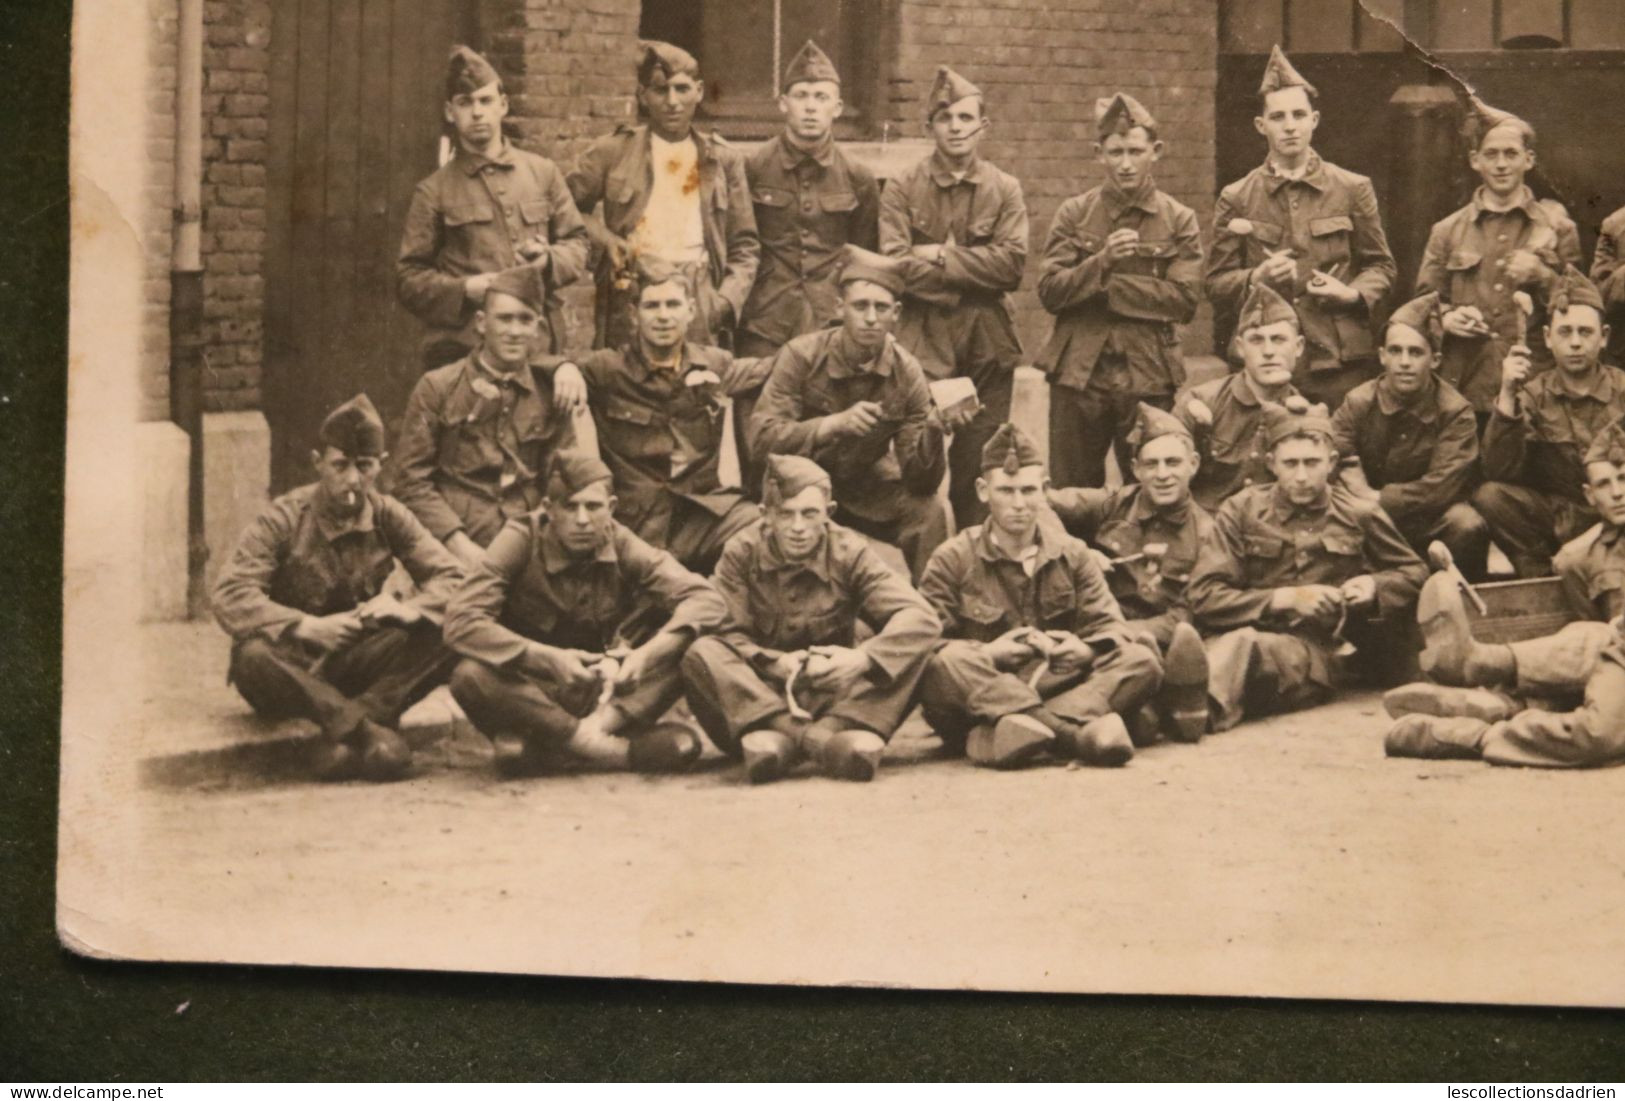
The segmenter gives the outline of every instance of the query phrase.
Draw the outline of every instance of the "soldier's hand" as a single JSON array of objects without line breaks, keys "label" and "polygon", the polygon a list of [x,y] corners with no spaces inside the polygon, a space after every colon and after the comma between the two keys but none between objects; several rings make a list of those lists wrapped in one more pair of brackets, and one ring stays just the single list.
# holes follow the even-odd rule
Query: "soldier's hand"
[{"label": "soldier's hand", "polygon": [[1505,272],[1508,277],[1521,286],[1542,283],[1549,274],[1549,269],[1531,250],[1519,248],[1509,253],[1505,259]]},{"label": "soldier's hand", "polygon": [[1134,257],[1140,238],[1138,231],[1130,228],[1122,228],[1113,231],[1105,240],[1102,253],[1109,264]]},{"label": "soldier's hand", "polygon": [[388,593],[380,593],[369,601],[359,609],[361,619],[367,624],[393,624],[405,627],[418,623],[423,619],[423,613],[418,607],[404,603]]},{"label": "soldier's hand", "polygon": [[806,650],[798,650],[782,654],[774,661],[769,674],[781,684],[787,683],[808,656]]},{"label": "soldier's hand", "polygon": [[1372,575],[1362,575],[1345,582],[1341,588],[1341,593],[1344,604],[1350,607],[1362,607],[1373,603],[1376,598],[1376,581]]},{"label": "soldier's hand", "polygon": [[554,372],[552,382],[552,399],[561,412],[568,416],[572,416],[586,406],[588,394],[587,384],[581,371],[577,365],[567,362],[559,366]]},{"label": "soldier's hand", "polygon": [[1074,634],[1067,632],[1050,632],[1049,636],[1053,642],[1048,657],[1049,668],[1054,674],[1067,675],[1087,668],[1092,665],[1096,657],[1095,649]]},{"label": "soldier's hand", "polygon": [[360,615],[353,610],[322,616],[305,616],[294,627],[292,632],[295,638],[320,650],[328,653],[340,651],[352,645],[363,633],[364,627]]},{"label": "soldier's hand", "polygon": [[883,406],[879,403],[871,401],[861,401],[837,415],[837,435],[851,437],[861,437],[867,435],[880,423],[884,416]]},{"label": "soldier's hand", "polygon": [[810,685],[821,690],[839,694],[871,669],[872,662],[868,655],[857,649],[840,646],[815,646],[810,648],[810,656],[804,676]]},{"label": "soldier's hand", "polygon": [[912,246],[911,253],[914,257],[932,265],[938,265],[943,264],[944,246],[940,244],[924,244]]},{"label": "soldier's hand", "polygon": [[982,404],[978,400],[957,402],[947,410],[942,411],[942,421],[946,431],[953,432],[969,424],[982,410]]},{"label": "soldier's hand", "polygon": [[1031,644],[1032,628],[1020,627],[1011,630],[984,645],[984,651],[996,667],[1002,671],[1013,671],[1039,655],[1039,651]]},{"label": "soldier's hand", "polygon": [[1333,275],[1323,272],[1315,272],[1307,283],[1306,291],[1313,297],[1341,305],[1352,305],[1360,301],[1360,294],[1355,288]]},{"label": "soldier's hand", "polygon": [[648,644],[633,650],[621,660],[614,681],[614,690],[616,694],[623,694],[635,688],[646,672],[651,659]]},{"label": "soldier's hand", "polygon": [[1197,398],[1192,398],[1186,404],[1184,411],[1194,425],[1202,429],[1210,429],[1214,421],[1214,415],[1212,409],[1204,402]]},{"label": "soldier's hand", "polygon": [[519,256],[539,270],[545,270],[551,264],[551,255],[548,242],[544,237],[534,237],[520,245],[516,251]]},{"label": "soldier's hand", "polygon": [[1532,368],[1532,357],[1530,349],[1526,345],[1519,344],[1512,347],[1502,362],[1501,371],[1501,393],[1510,398],[1526,383]]},{"label": "soldier's hand", "polygon": [[1342,593],[1338,588],[1325,585],[1302,585],[1277,588],[1272,593],[1270,606],[1272,611],[1306,621],[1329,620],[1337,616],[1342,604]]},{"label": "soldier's hand", "polygon": [[1441,319],[1444,330],[1451,335],[1464,338],[1481,338],[1488,335],[1489,328],[1478,306],[1456,306],[1446,312]]},{"label": "soldier's hand", "polygon": [[607,239],[606,246],[612,270],[621,271],[628,267],[633,256],[633,250],[631,244],[624,238],[612,235]]},{"label": "soldier's hand", "polygon": [[1094,547],[1088,547],[1090,557],[1103,574],[1108,574],[1115,569],[1115,564],[1110,555]]},{"label": "soldier's hand", "polygon": [[537,644],[533,644],[527,655],[529,667],[555,682],[563,690],[577,692],[582,692],[595,688],[599,681],[597,672],[593,667],[600,656],[576,650]]},{"label": "soldier's hand", "polygon": [[489,272],[468,277],[464,281],[465,296],[470,301],[476,303],[482,302],[489,286],[495,279],[499,273]]},{"label": "soldier's hand", "polygon": [[1296,262],[1289,249],[1267,254],[1254,270],[1255,278],[1264,281],[1279,291],[1289,291],[1294,285],[1297,273]]}]

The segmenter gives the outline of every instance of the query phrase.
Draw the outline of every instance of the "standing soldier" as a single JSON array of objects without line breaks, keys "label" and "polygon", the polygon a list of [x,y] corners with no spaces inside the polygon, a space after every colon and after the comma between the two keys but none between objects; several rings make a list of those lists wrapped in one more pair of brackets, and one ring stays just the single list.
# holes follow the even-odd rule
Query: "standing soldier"
[{"label": "standing soldier", "polygon": [[927,119],[936,147],[933,153],[886,186],[881,198],[880,245],[886,255],[920,261],[907,267],[906,309],[898,333],[900,342],[920,360],[930,378],[969,377],[982,407],[970,421],[956,429],[949,449],[950,497],[957,525],[966,527],[979,522],[987,513],[975,490],[982,448],[995,430],[1009,419],[1014,371],[1022,356],[1009,294],[1020,286],[1028,247],[1028,217],[1019,181],[976,155],[990,125],[981,90],[945,66],[939,68],[928,102]]},{"label": "standing soldier", "polygon": [[1134,747],[1122,715],[1136,713],[1158,687],[1162,671],[1154,649],[1133,637],[1088,548],[1046,516],[1047,473],[1036,448],[1020,429],[1007,423],[985,445],[978,491],[988,505],[989,521],[960,532],[934,553],[921,581],[921,591],[935,609],[949,640],[933,654],[920,688],[924,715],[949,751],[989,767],[1013,768],[1049,753],[1108,768],[1128,762]]},{"label": "standing soldier", "polygon": [[517,272],[506,272],[491,281],[473,321],[479,344],[466,357],[426,373],[415,385],[405,411],[399,444],[396,493],[421,522],[466,564],[473,565],[507,520],[528,513],[542,502],[541,476],[552,453],[574,442],[570,418],[540,386],[532,364],[541,327],[543,303],[536,282]]},{"label": "standing soldier", "polygon": [[1419,554],[1435,539],[1445,543],[1462,572],[1472,580],[1481,580],[1486,571],[1490,529],[1466,498],[1476,479],[1478,455],[1477,422],[1471,405],[1451,384],[1435,376],[1442,333],[1438,295],[1429,292],[1395,311],[1387,322],[1379,351],[1384,375],[1353,389],[1333,417],[1333,441],[1344,465],[1341,475],[1346,487],[1379,503]]},{"label": "standing soldier", "polygon": [[1493,540],[1505,551],[1519,577],[1542,577],[1552,573],[1552,557],[1559,547],[1597,521],[1596,513],[1583,497],[1585,452],[1599,433],[1625,413],[1625,372],[1600,362],[1610,331],[1602,322],[1603,302],[1594,285],[1572,267],[1558,279],[1548,307],[1544,338],[1555,360],[1555,367],[1532,377],[1532,349],[1522,344],[1510,348],[1501,368],[1501,386],[1482,440],[1482,466],[1487,481],[1474,493],[1473,504],[1488,523]]},{"label": "standing soldier", "polygon": [[[1515,299],[1522,293],[1531,307],[1542,307],[1559,272],[1568,264],[1578,264],[1581,254],[1577,231],[1563,206],[1553,199],[1537,200],[1524,180],[1535,164],[1535,133],[1527,122],[1472,97],[1467,133],[1474,144],[1468,160],[1483,182],[1467,205],[1436,224],[1430,234],[1416,284],[1417,294],[1436,290],[1447,307],[1443,320],[1445,334],[1440,375],[1472,403],[1481,420],[1487,419],[1500,387],[1500,366],[1512,345],[1522,344],[1532,322]],[[1543,368],[1550,366],[1550,356],[1542,348],[1537,352]]]},{"label": "standing soldier", "polygon": [[1249,487],[1224,502],[1215,515],[1216,538],[1204,548],[1190,586],[1190,599],[1199,625],[1223,634],[1209,643],[1212,730],[1229,730],[1245,717],[1293,710],[1325,702],[1342,680],[1340,667],[1350,643],[1367,644],[1359,656],[1380,664],[1394,652],[1394,628],[1410,620],[1427,569],[1378,505],[1329,482],[1336,463],[1329,420],[1320,414],[1299,415],[1273,404],[1268,409],[1268,442],[1276,483]]},{"label": "standing soldier", "polygon": [[[404,775],[410,763],[410,747],[395,729],[402,714],[445,678],[454,663],[438,629],[442,611],[461,578],[458,563],[401,503],[373,488],[385,455],[383,425],[364,393],[330,412],[320,430],[321,449],[311,455],[319,480],[273,500],[242,536],[214,586],[215,617],[233,639],[229,678],[257,713],[270,717],[300,717],[319,722],[322,734],[315,745],[314,769],[325,779],[392,780]],[[382,591],[397,562],[405,566],[419,589],[404,603]]]},{"label": "standing soldier", "polygon": [[452,50],[446,80],[445,118],[456,130],[455,156],[418,185],[410,204],[396,267],[398,293],[402,303],[430,329],[422,344],[425,370],[461,359],[474,347],[473,319],[492,280],[501,272],[516,272],[535,284],[534,297],[546,303],[541,339],[544,349],[563,350],[566,334],[559,288],[577,280],[586,270],[589,246],[587,231],[558,167],[547,158],[513,147],[503,135],[502,122],[510,109],[500,76],[483,57],[463,45]]},{"label": "standing soldier", "polygon": [[1096,154],[1107,172],[1104,185],[1063,202],[1050,229],[1039,280],[1039,300],[1056,317],[1053,335],[1036,363],[1050,379],[1050,472],[1057,486],[1104,486],[1106,450],[1115,446],[1118,469],[1128,476],[1133,458],[1128,436],[1141,402],[1167,411],[1185,378],[1178,327],[1193,318],[1201,290],[1202,251],[1196,214],[1156,187],[1151,170],[1164,149],[1154,117],[1133,97],[1122,93],[1095,102]]},{"label": "standing soldier", "polygon": [[1321,116],[1314,106],[1316,91],[1274,46],[1260,88],[1262,110],[1253,123],[1269,144],[1266,163],[1222,190],[1215,208],[1214,242],[1207,272],[1207,292],[1221,313],[1234,313],[1252,287],[1265,284],[1284,295],[1297,309],[1308,348],[1294,382],[1307,398],[1334,408],[1351,388],[1376,374],[1373,323],[1396,275],[1370,180],[1322,160],[1310,144]]},{"label": "standing soldier", "polygon": [[[602,767],[650,772],[679,770],[696,760],[702,748],[696,733],[680,724],[658,722],[680,695],[679,662],[695,637],[720,622],[722,602],[704,579],[682,568],[668,553],[653,549],[613,519],[615,503],[610,471],[599,459],[568,450],[553,457],[548,473],[544,508],[509,521],[453,600],[445,624],[447,642],[464,657],[452,674],[452,693],[473,724],[492,741],[498,770],[512,774],[531,772],[573,759]],[[649,606],[666,618],[651,632]]]},{"label": "standing soldier", "polygon": [[[713,580],[728,608],[719,632],[692,645],[682,664],[688,699],[695,715],[717,747],[743,762],[748,781],[759,784],[781,778],[801,757],[809,758],[830,777],[855,781],[872,780],[889,739],[913,703],[915,687],[940,630],[928,603],[856,533],[830,522],[835,508],[830,477],[815,462],[798,456],[770,455],[765,461],[763,520],[739,533],[727,544]],[[854,633],[860,620],[871,633],[861,644]]]},{"label": "standing soldier", "polygon": [[1625,207],[1621,207],[1606,218],[1600,226],[1590,276],[1597,285],[1605,303],[1605,320],[1610,326],[1612,334],[1606,357],[1609,362],[1617,365],[1625,361]]},{"label": "standing soldier", "polygon": [[680,48],[661,42],[646,42],[637,69],[637,100],[649,123],[622,126],[584,151],[567,178],[578,209],[589,215],[602,204],[601,218],[588,218],[588,229],[604,252],[597,269],[596,347],[620,348],[632,339],[631,260],[646,253],[677,267],[689,281],[697,311],[688,339],[710,345],[728,340],[758,271],[759,245],[742,158],[717,135],[694,130],[693,119],[705,92],[696,60]]}]

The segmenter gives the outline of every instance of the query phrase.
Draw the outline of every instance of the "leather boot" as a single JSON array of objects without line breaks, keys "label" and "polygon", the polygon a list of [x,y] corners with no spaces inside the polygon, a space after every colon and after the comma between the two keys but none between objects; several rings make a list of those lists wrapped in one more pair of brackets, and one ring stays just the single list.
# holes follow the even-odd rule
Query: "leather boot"
[{"label": "leather boot", "polygon": [[1209,671],[1206,649],[1200,634],[1190,623],[1176,624],[1164,656],[1164,678],[1156,698],[1162,733],[1173,741],[1196,743],[1207,730],[1209,717],[1208,693]]},{"label": "leather boot", "polygon": [[1425,582],[1419,595],[1417,617],[1426,642],[1419,661],[1423,672],[1437,683],[1461,687],[1489,687],[1513,683],[1517,670],[1509,647],[1482,644],[1473,639],[1466,607],[1458,582],[1451,573],[1436,573]]},{"label": "leather boot", "polygon": [[1435,759],[1479,759],[1482,755],[1482,741],[1491,725],[1478,719],[1463,717],[1446,717],[1412,714],[1398,719],[1386,734],[1384,745],[1387,756]]},{"label": "leather boot", "polygon": [[1010,769],[1029,763],[1048,752],[1057,740],[1053,721],[1046,722],[1040,707],[1023,712],[1004,716],[993,723],[983,723],[972,729],[967,738],[965,756],[975,764],[998,769]]},{"label": "leather boot", "polygon": [[1504,694],[1487,688],[1463,688],[1418,682],[1397,687],[1385,693],[1383,699],[1384,708],[1390,716],[1397,719],[1409,714],[1418,714],[1445,717],[1466,717],[1485,722],[1505,721],[1522,710],[1519,702]]}]

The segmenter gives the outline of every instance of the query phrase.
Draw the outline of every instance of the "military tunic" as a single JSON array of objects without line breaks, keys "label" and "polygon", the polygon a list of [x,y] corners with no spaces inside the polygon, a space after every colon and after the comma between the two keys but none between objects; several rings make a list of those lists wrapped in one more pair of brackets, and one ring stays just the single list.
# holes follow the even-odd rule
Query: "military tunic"
[{"label": "military tunic", "polygon": [[[920,692],[927,721],[951,749],[961,749],[970,727],[1043,704],[1056,715],[1081,725],[1108,713],[1131,713],[1149,699],[1161,680],[1161,665],[1155,653],[1134,638],[1087,547],[1050,519],[1039,522],[1031,569],[996,546],[986,524],[962,531],[935,551],[921,581],[921,592],[936,611],[948,641],[931,657]],[[1045,673],[1034,686],[1031,679],[1041,662],[1036,660],[1020,671],[1001,671],[986,654],[985,645],[1019,626],[1070,632],[1094,649],[1098,657],[1087,670],[1065,676]]]},{"label": "military tunic", "polygon": [[973,381],[983,408],[973,421],[955,431],[950,452],[950,496],[956,521],[962,527],[979,522],[986,512],[974,494],[982,446],[1009,416],[1014,370],[1023,360],[1010,294],[1020,287],[1028,248],[1028,216],[1019,181],[981,158],[974,158],[963,177],[956,177],[936,151],[887,185],[880,198],[880,251],[894,257],[908,256],[916,245],[944,245],[941,264],[910,265],[904,312],[897,334],[901,344],[917,357],[931,379],[965,376]]},{"label": "military tunic", "polygon": [[[459,148],[455,158],[418,184],[409,207],[396,267],[397,289],[401,302],[430,329],[423,340],[424,365],[431,369],[463,357],[478,343],[472,320],[481,304],[466,297],[466,278],[523,267],[536,271],[545,295],[543,351],[563,349],[567,335],[559,289],[579,279],[586,271],[590,243],[586,228],[558,167],[551,160],[506,144],[493,159]],[[518,250],[528,245],[541,250],[546,267],[523,257]]]},{"label": "military tunic", "polygon": [[574,443],[572,421],[558,412],[529,367],[506,376],[483,365],[477,353],[428,373],[417,382],[408,401],[394,459],[397,475],[396,494],[442,542],[460,530],[481,546],[489,544],[509,518],[521,516],[542,504],[543,493],[539,481],[551,454]]},{"label": "military tunic", "polygon": [[[788,713],[784,687],[772,669],[782,655],[817,645],[856,647],[869,657],[873,667],[842,697],[816,692],[797,696],[809,712],[889,738],[912,704],[918,679],[941,629],[928,603],[855,532],[831,523],[822,546],[804,561],[785,559],[765,521],[738,533],[726,546],[712,581],[728,607],[719,631],[693,645],[683,663],[687,697],[697,719],[718,747],[737,757],[739,738]],[[861,620],[873,634],[857,644],[856,627]]]},{"label": "military tunic", "polygon": [[1344,626],[1349,641],[1379,642],[1375,628],[1409,619],[1427,569],[1380,507],[1338,486],[1328,486],[1314,503],[1295,506],[1277,484],[1247,487],[1223,503],[1215,515],[1215,538],[1204,547],[1188,590],[1197,624],[1206,631],[1229,632],[1210,642],[1210,694],[1216,710],[1214,730],[1230,729],[1245,715],[1290,710],[1324,701],[1333,690],[1338,640],[1333,623],[1303,622],[1293,615],[1270,610],[1274,590],[1305,585],[1341,586],[1353,578],[1369,574],[1375,581],[1375,604],[1350,613]]},{"label": "military tunic", "polygon": [[[1050,472],[1057,486],[1102,486],[1107,448],[1115,445],[1120,470],[1129,471],[1133,456],[1127,438],[1137,404],[1144,400],[1167,410],[1185,378],[1179,328],[1193,318],[1201,293],[1203,255],[1196,215],[1189,208],[1149,185],[1133,196],[1104,185],[1063,202],[1052,223],[1040,271],[1038,294],[1046,310],[1055,316],[1052,336],[1035,363],[1051,381]],[[1133,229],[1140,234],[1135,256],[1107,266],[1102,254],[1106,239],[1118,229]]]},{"label": "military tunic", "polygon": [[[1485,190],[1480,187],[1469,204],[1433,226],[1416,282],[1416,295],[1437,291],[1445,309],[1475,305],[1491,330],[1487,336],[1466,338],[1444,333],[1439,375],[1459,390],[1481,416],[1489,413],[1500,390],[1502,361],[1516,340],[1520,313],[1511,296],[1520,289],[1529,291],[1537,310],[1528,323],[1529,344],[1540,366],[1549,367],[1552,358],[1539,337],[1545,318],[1545,298],[1554,274],[1568,263],[1579,263],[1581,252],[1576,229],[1562,205],[1554,200],[1537,200],[1526,187],[1519,203],[1507,212],[1492,211],[1484,205]],[[1548,269],[1537,284],[1523,288],[1505,275],[1508,254],[1520,249],[1532,251]]]},{"label": "military tunic", "polygon": [[1625,213],[1625,207],[1610,213],[1600,226],[1589,276],[1600,292],[1605,305],[1605,321],[1612,327],[1605,359],[1612,363],[1625,362],[1625,261]]},{"label": "military tunic", "polygon": [[[1201,463],[1191,485],[1192,496],[1202,508],[1212,512],[1228,497],[1245,486],[1274,481],[1274,476],[1268,465],[1269,450],[1265,437],[1261,399],[1244,371],[1192,387],[1184,396],[1174,411],[1197,442]],[[1199,400],[1212,412],[1212,425],[1201,424],[1191,412],[1191,402]],[[1298,396],[1298,390],[1289,386],[1283,397]]]},{"label": "military tunic", "polygon": [[[439,624],[447,602],[461,578],[460,565],[399,501],[377,491],[368,492],[359,516],[338,521],[321,507],[321,485],[312,483],[274,499],[242,535],[214,584],[212,599],[216,619],[233,638],[229,678],[257,712],[272,717],[306,717],[318,722],[329,736],[344,737],[365,718],[389,726],[449,674],[452,658],[441,642]],[[359,641],[344,651],[325,653],[298,641],[289,633],[301,620],[354,610],[379,595],[398,561],[407,568],[419,590],[407,603],[421,612],[424,619],[411,627],[370,627]]]}]

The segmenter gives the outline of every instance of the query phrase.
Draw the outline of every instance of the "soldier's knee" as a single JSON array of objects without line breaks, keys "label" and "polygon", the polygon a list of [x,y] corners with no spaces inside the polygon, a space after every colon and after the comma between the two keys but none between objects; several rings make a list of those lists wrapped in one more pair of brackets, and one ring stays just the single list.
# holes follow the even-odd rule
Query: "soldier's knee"
[{"label": "soldier's knee", "polygon": [[1120,675],[1159,682],[1163,672],[1161,658],[1156,650],[1140,642],[1128,642],[1118,646],[1109,659],[1111,668]]},{"label": "soldier's knee", "polygon": [[692,684],[696,677],[709,681],[709,670],[718,663],[726,660],[733,655],[733,651],[722,641],[712,636],[703,636],[693,641],[682,656],[680,668],[684,681]]},{"label": "soldier's knee", "polygon": [[492,669],[484,663],[470,658],[463,658],[454,668],[450,677],[450,689],[454,699],[466,709],[471,704],[477,706],[489,698],[495,675]]},{"label": "soldier's knee", "polygon": [[1499,519],[1522,511],[1520,504],[1516,499],[1516,487],[1506,483],[1496,482],[1484,482],[1475,489],[1470,499],[1470,506],[1487,525],[1494,525]]}]

